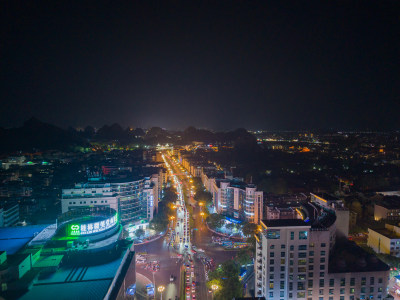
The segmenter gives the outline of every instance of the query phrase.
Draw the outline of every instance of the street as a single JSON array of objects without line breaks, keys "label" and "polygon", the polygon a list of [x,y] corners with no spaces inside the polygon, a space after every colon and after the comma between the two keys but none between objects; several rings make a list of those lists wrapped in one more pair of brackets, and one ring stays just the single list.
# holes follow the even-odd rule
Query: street
[{"label": "street", "polygon": [[[171,217],[169,225],[170,228],[167,235],[153,242],[136,246],[135,249],[138,254],[145,253],[147,263],[154,262],[158,262],[160,269],[155,271],[145,268],[145,264],[136,264],[136,272],[143,275],[151,280],[155,287],[156,299],[161,299],[161,294],[156,289],[161,286],[165,288],[162,294],[162,299],[179,299],[180,293],[180,287],[181,273],[186,269],[185,286],[185,299],[211,299],[211,295],[208,291],[206,284],[206,267],[203,261],[212,261],[215,266],[227,260],[234,258],[238,250],[226,250],[221,246],[212,245],[212,238],[213,234],[207,228],[204,218],[201,214],[201,208],[193,198],[193,195],[190,182],[191,178],[178,163],[165,153],[163,156],[168,172],[177,191],[176,215]],[[193,208],[193,214],[190,215],[185,202],[185,194],[189,203]],[[194,218],[194,228],[190,228],[189,222],[189,218]],[[174,282],[169,282],[172,274]],[[199,257],[201,255],[203,262]]]}]

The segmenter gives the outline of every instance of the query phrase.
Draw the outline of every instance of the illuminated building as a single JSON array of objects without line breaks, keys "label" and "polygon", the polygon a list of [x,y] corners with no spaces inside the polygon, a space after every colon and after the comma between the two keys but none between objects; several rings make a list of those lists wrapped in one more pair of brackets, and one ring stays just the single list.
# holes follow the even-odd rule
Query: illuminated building
[{"label": "illuminated building", "polygon": [[383,299],[386,295],[389,273],[389,267],[376,257],[366,252],[354,243],[349,241],[345,237],[337,238],[337,221],[335,210],[314,203],[304,204],[298,209],[303,219],[262,220],[262,232],[257,237],[255,268],[255,286],[256,296],[281,300],[285,299],[330,300]]},{"label": "illuminated building", "polygon": [[258,223],[263,217],[263,191],[257,191],[255,184],[246,184],[240,181],[234,180],[222,180],[217,182],[219,185],[217,192],[213,195],[217,197],[213,199],[218,213],[235,218],[248,221],[249,222]]},{"label": "illuminated building", "polygon": [[378,221],[382,219],[395,220],[400,220],[400,197],[396,195],[391,195],[389,196],[385,196],[379,201],[374,205],[374,221]]},{"label": "illuminated building", "polygon": [[159,189],[158,184],[155,184],[156,178],[150,177],[144,177],[135,180],[131,179],[124,180],[120,179],[101,182],[90,181],[83,184],[76,184],[73,189],[62,189],[62,213],[72,210],[88,207],[108,207],[116,210],[119,214],[122,225],[135,225],[146,226],[149,221],[153,219],[153,215],[158,203]]},{"label": "illuminated building", "polygon": [[[69,211],[58,218],[57,223],[43,228],[27,239],[25,247],[13,252],[14,245],[5,243],[0,245],[0,268],[2,276],[2,294],[5,298],[32,299],[55,299],[59,298],[72,299],[128,299],[135,294],[135,252],[131,243],[121,238],[122,229],[117,211],[104,207],[93,207]],[[14,233],[6,232],[8,238],[19,238],[23,231]],[[27,225],[27,231],[37,230]]]},{"label": "illuminated building", "polygon": [[385,224],[385,229],[374,229],[368,228],[368,238],[367,245],[373,249],[377,253],[381,253],[398,257],[400,257],[400,227],[388,224]]}]

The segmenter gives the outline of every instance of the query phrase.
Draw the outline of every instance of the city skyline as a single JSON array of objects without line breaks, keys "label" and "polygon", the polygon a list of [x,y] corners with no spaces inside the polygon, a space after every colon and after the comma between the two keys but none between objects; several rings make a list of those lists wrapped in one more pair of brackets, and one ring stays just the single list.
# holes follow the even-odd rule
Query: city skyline
[{"label": "city skyline", "polygon": [[21,4],[9,2],[2,2],[2,58],[0,96],[3,102],[0,127],[14,127],[33,116],[62,127],[91,125],[97,127],[118,122],[123,126],[143,127],[184,128],[190,125],[217,130],[240,128],[279,130],[311,129],[368,130],[395,130],[400,127],[396,114],[399,110],[399,64],[397,56],[400,45],[398,34],[400,26],[396,13],[400,5],[394,1],[351,3],[324,2],[288,3],[247,2],[219,3],[164,3],[156,5],[152,3],[109,4],[100,1],[94,5],[75,3]]}]

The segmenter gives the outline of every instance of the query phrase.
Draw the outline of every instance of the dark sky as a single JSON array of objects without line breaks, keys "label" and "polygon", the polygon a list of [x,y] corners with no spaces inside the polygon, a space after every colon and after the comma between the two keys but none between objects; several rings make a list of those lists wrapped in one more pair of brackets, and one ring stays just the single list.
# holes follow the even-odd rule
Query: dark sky
[{"label": "dark sky", "polygon": [[116,122],[124,126],[184,128],[189,125],[218,129],[229,129],[238,127],[272,129],[400,129],[400,1],[219,1],[76,1],[1,1],[0,8],[0,126],[18,126],[31,116],[62,126],[99,126]]}]

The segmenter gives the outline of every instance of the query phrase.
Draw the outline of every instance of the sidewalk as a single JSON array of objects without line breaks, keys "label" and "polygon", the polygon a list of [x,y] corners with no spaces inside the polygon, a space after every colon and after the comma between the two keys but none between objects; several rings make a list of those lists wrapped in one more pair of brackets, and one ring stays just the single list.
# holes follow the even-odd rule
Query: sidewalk
[{"label": "sidewalk", "polygon": [[160,238],[165,236],[167,232],[167,230],[166,230],[163,235],[159,235],[154,238],[150,240],[145,241],[140,243],[134,243],[134,245],[140,245],[145,244],[156,241],[156,240],[160,239]]}]

